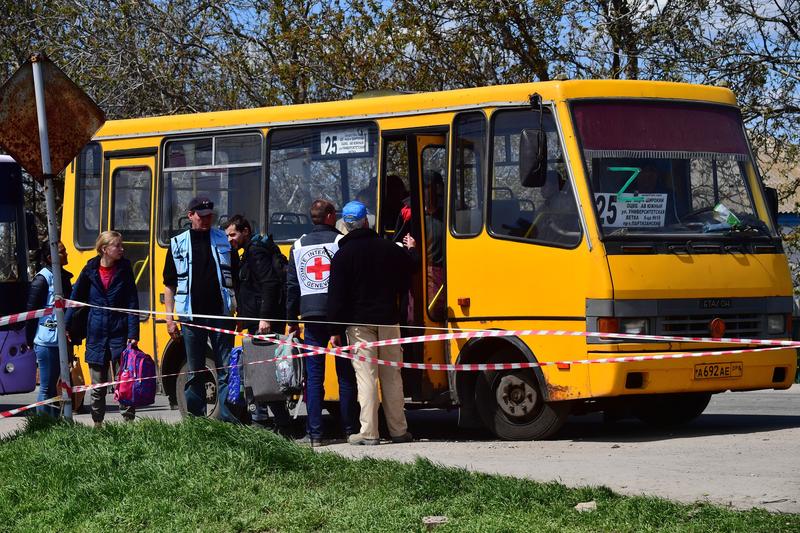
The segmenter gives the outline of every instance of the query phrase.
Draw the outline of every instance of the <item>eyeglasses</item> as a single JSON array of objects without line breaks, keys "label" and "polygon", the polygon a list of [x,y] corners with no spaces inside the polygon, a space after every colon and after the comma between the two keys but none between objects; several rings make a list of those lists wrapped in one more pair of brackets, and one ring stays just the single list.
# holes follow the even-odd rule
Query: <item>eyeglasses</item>
[{"label": "eyeglasses", "polygon": [[192,211],[205,210],[210,210],[214,208],[214,203],[210,201],[208,201],[195,205],[192,210]]}]

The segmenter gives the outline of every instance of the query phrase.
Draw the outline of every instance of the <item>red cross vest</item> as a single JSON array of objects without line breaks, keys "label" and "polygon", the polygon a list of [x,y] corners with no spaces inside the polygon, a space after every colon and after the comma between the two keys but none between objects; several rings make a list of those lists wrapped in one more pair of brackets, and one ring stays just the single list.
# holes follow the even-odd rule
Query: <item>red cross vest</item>
[{"label": "red cross vest", "polygon": [[308,245],[303,245],[304,234],[294,243],[292,250],[301,296],[327,294],[330,277],[331,260],[339,248],[338,243],[342,235],[337,236],[334,242]]}]

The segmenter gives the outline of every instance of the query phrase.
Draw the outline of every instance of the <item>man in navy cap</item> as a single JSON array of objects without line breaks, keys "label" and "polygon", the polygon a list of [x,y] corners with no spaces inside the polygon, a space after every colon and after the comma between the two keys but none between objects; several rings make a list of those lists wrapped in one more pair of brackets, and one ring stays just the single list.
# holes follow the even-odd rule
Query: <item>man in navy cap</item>
[{"label": "man in navy cap", "polygon": [[[331,262],[331,272],[328,290],[328,319],[332,324],[343,323],[352,324],[346,329],[348,343],[369,342],[400,337],[400,309],[398,303],[400,296],[408,291],[415,263],[410,254],[417,244],[409,233],[403,241],[408,250],[388,240],[382,239],[368,225],[366,207],[360,202],[354,201],[344,205],[342,217],[349,231],[339,242],[339,250]],[[353,360],[356,377],[360,407],[360,432],[349,437],[348,441],[354,445],[379,445],[378,408],[382,402],[392,442],[410,442],[413,436],[407,431],[401,373],[399,368]],[[402,361],[402,347],[397,345],[374,348],[358,348],[356,354],[391,361]],[[342,340],[336,327],[332,325],[330,342],[335,346],[342,346]],[[379,382],[382,401],[378,394]]]},{"label": "man in navy cap", "polygon": [[[218,418],[228,421],[235,421],[224,401],[227,395],[230,354],[233,343],[233,336],[191,326],[186,323],[212,327],[230,329],[233,323],[222,318],[197,317],[193,315],[209,315],[215,317],[232,316],[236,308],[234,285],[238,269],[238,255],[232,251],[226,235],[221,229],[212,228],[214,203],[207,196],[197,196],[190,201],[187,207],[191,228],[171,239],[163,274],[165,289],[165,308],[168,315],[166,321],[170,337],[176,342],[183,336],[189,374],[185,390],[186,410],[193,416],[206,416],[206,394],[204,378],[207,345],[210,340],[212,356],[217,375]],[[179,329],[172,313],[185,325]],[[179,395],[185,391],[175,391]]]}]

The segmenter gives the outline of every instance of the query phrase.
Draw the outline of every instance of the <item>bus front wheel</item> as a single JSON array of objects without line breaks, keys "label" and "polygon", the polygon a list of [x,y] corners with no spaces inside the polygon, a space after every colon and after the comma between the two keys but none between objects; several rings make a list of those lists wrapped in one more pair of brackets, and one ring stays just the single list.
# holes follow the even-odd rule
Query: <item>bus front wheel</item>
[{"label": "bus front wheel", "polygon": [[530,370],[501,371],[489,371],[478,374],[475,386],[475,400],[477,409],[484,426],[502,440],[535,440],[544,439],[557,433],[569,415],[571,405],[567,402],[545,402],[536,378]]},{"label": "bus front wheel", "polygon": [[[205,397],[207,418],[219,419],[219,415],[217,391],[217,376],[215,366],[213,359],[207,357],[205,361],[206,368],[200,374],[202,380],[204,393]],[[186,400],[185,391],[187,383],[189,379],[189,373],[188,363],[184,362],[176,381],[176,392],[178,407],[183,417],[189,416]]]},{"label": "bus front wheel", "polygon": [[711,397],[711,393],[686,393],[682,394],[663,394],[639,399],[633,410],[633,414],[643,422],[653,427],[668,427],[681,425],[687,423],[696,418],[706,409]]}]

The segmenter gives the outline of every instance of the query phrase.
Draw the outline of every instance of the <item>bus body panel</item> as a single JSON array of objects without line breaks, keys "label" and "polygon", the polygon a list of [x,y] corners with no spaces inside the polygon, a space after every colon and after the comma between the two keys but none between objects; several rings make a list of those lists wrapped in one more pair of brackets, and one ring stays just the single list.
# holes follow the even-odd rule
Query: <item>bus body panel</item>
[{"label": "bus body panel", "polygon": [[615,299],[748,297],[792,296],[791,278],[786,257],[782,254],[755,254],[725,253],[727,254],[645,255],[628,256],[622,255],[609,255],[608,260],[612,273]]}]

